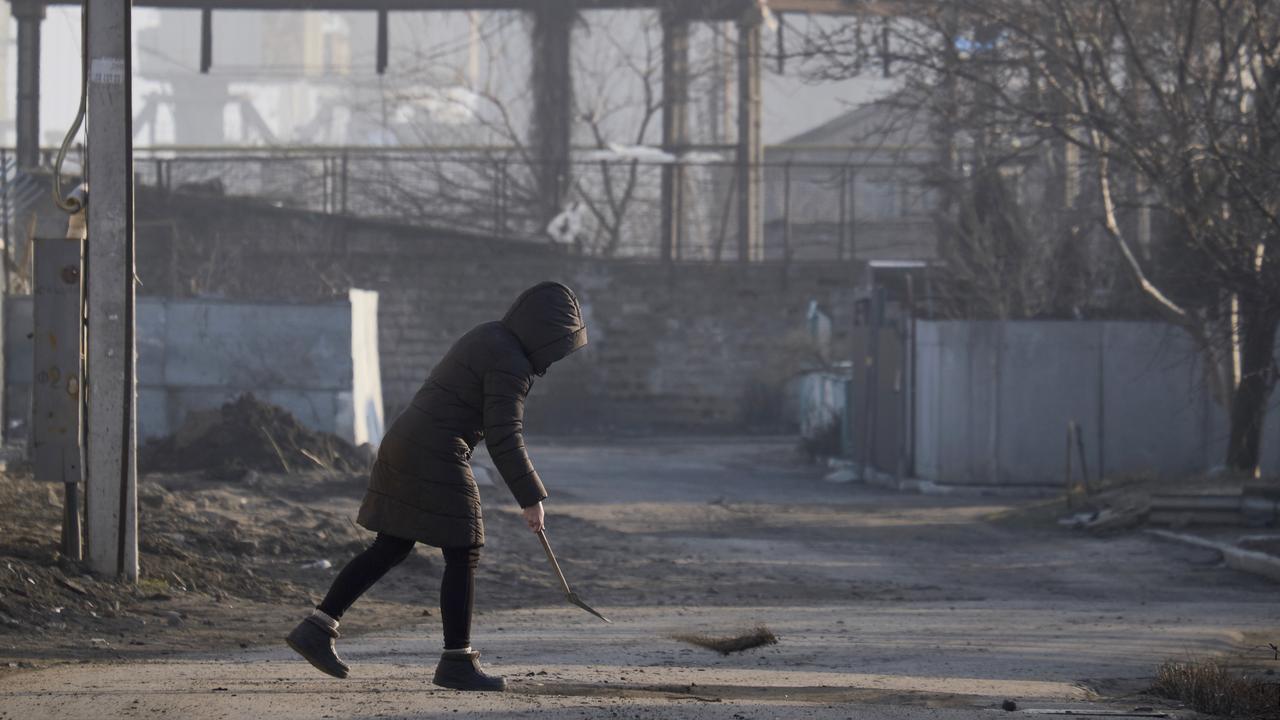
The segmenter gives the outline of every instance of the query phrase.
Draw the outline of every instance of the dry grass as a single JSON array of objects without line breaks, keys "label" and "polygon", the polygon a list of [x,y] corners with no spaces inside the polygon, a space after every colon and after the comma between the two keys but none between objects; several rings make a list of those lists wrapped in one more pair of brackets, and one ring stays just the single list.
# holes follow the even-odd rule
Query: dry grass
[{"label": "dry grass", "polygon": [[1273,676],[1253,675],[1229,668],[1216,661],[1167,662],[1160,666],[1152,690],[1155,694],[1182,702],[1202,713],[1235,718],[1280,718],[1280,683]]},{"label": "dry grass", "polygon": [[671,636],[676,640],[718,652],[724,655],[778,643],[778,639],[771,630],[764,625],[760,625],[746,632],[728,636],[712,636],[701,634],[679,634]]}]

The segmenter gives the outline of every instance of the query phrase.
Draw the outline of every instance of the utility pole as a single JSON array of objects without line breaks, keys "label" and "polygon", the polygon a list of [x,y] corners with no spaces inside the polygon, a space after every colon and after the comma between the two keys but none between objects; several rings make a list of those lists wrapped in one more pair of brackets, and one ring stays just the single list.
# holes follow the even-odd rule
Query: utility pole
[{"label": "utility pole", "polygon": [[[678,157],[686,151],[689,143],[689,71],[690,27],[688,19],[677,9],[664,9],[663,14],[663,150]],[[685,189],[684,168],[679,160],[662,166],[662,222],[660,256],[664,262],[672,262],[680,252],[685,226]]]},{"label": "utility pole", "polygon": [[11,12],[17,23],[17,86],[18,96],[16,124],[17,144],[17,166],[21,169],[30,169],[40,166],[40,115],[39,106],[40,86],[41,27],[46,15],[45,0],[11,0]]},{"label": "utility pole", "polygon": [[739,84],[737,154],[739,261],[745,263],[763,260],[762,172],[763,152],[761,129],[762,105],[762,28],[764,20],[761,10],[757,7],[746,13],[738,22],[739,43],[738,48]]},{"label": "utility pole", "polygon": [[538,199],[539,222],[545,225],[565,208],[565,199],[572,185],[572,111],[573,101],[572,46],[573,26],[577,19],[577,13],[573,3],[554,0],[539,4],[533,12],[531,85],[534,99],[531,139]]},{"label": "utility pole", "polygon": [[88,421],[86,444],[88,561],[94,573],[134,581],[138,578],[136,485],[136,383],[134,210],[132,159],[131,54],[131,0],[94,0],[86,5],[89,70],[88,97],[88,143],[89,169],[87,307],[89,329],[87,361]]}]

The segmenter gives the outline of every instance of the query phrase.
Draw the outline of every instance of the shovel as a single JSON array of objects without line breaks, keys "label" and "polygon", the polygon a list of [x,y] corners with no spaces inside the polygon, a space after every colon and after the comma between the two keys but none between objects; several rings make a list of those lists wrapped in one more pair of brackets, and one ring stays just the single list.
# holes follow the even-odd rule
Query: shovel
[{"label": "shovel", "polygon": [[558,577],[566,595],[566,599],[572,604],[577,606],[611,625],[611,621],[583,601],[571,590],[546,537],[545,532],[540,530],[538,536],[549,561]]}]

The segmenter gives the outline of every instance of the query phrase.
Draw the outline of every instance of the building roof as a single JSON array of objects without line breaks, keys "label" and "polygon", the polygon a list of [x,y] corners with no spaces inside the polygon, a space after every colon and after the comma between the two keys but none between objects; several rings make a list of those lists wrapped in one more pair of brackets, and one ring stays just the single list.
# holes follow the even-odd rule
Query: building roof
[{"label": "building roof", "polygon": [[929,135],[928,116],[919,103],[913,102],[907,92],[900,91],[879,100],[863,104],[825,123],[780,143],[783,148],[827,147],[838,148],[842,147],[893,150],[929,149],[934,146]]}]

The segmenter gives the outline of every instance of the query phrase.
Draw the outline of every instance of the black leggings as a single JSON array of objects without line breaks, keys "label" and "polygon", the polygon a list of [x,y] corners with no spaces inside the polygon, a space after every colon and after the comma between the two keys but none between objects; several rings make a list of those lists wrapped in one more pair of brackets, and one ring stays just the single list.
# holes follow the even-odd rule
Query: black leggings
[{"label": "black leggings", "polygon": [[[380,533],[369,548],[351,560],[337,576],[325,598],[317,608],[336,620],[340,619],[348,608],[391,569],[403,561],[413,549],[416,542]],[[474,601],[474,573],[480,557],[480,548],[443,548],[445,567],[441,584],[440,607],[444,632],[444,649],[461,649],[469,646],[471,621]]]}]

